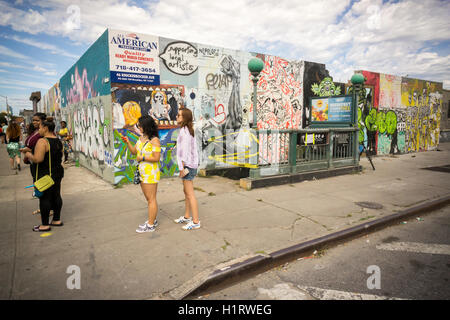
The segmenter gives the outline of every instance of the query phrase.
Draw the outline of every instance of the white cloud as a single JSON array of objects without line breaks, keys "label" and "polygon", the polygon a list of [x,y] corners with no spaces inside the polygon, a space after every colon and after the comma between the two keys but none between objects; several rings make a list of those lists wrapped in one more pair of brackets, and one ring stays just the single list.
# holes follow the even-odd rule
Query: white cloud
[{"label": "white cloud", "polygon": [[[410,0],[385,2],[381,0],[363,0],[356,2],[337,0],[330,1],[252,0],[232,0],[222,1],[200,0],[164,0],[159,2],[149,1],[142,8],[130,0],[37,0],[33,2],[36,10],[20,10],[0,1],[0,25],[9,26],[16,31],[22,31],[32,34],[42,33],[67,37],[76,43],[91,44],[107,27],[157,35],[177,39],[249,51],[256,51],[254,46],[259,44],[268,50],[256,50],[263,53],[276,54],[289,59],[300,59],[325,63],[336,80],[347,81],[355,69],[365,69],[399,75],[409,75],[448,83],[447,76],[450,72],[449,52],[441,53],[429,45],[450,40],[450,23],[448,16],[450,1],[428,0],[430,1]],[[46,50],[57,52],[61,49],[47,43]],[[79,7],[79,11],[66,11],[72,5]],[[21,40],[33,46],[32,39]]]},{"label": "white cloud", "polygon": [[78,56],[66,51],[54,45],[46,43],[40,41],[36,41],[32,39],[26,38],[21,38],[17,36],[11,36],[3,35],[4,38],[12,40],[26,44],[32,46],[45,50],[50,51],[52,54],[65,56],[70,58],[77,59],[80,57]]},{"label": "white cloud", "polygon": [[0,61],[0,65],[1,67],[14,68],[20,68],[25,69],[28,67],[24,67],[23,65],[14,64],[16,63],[4,62]]},{"label": "white cloud", "polygon": [[9,86],[7,87],[14,86],[14,88],[21,87],[22,87],[47,90],[53,85],[46,83],[41,82],[25,81],[21,80],[13,79],[0,78],[0,86],[4,87]]},{"label": "white cloud", "polygon": [[22,54],[16,51],[10,49],[2,45],[0,45],[0,55],[8,56],[11,57],[21,59],[29,59],[29,57]]}]

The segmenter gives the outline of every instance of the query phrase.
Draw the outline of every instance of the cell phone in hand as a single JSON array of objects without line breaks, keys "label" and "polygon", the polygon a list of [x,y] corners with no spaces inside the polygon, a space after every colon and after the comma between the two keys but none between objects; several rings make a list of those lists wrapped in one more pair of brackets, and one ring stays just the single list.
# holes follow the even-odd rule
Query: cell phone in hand
[{"label": "cell phone in hand", "polygon": [[186,167],[185,169],[184,167],[183,172],[185,175],[189,174],[189,171]]}]

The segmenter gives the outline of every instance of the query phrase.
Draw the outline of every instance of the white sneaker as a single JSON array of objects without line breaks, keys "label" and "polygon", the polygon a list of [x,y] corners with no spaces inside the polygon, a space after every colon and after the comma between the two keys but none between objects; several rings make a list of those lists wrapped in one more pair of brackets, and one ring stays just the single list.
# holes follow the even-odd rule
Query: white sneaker
[{"label": "white sneaker", "polygon": [[146,223],[144,228],[139,228],[135,231],[138,233],[152,232],[155,231],[155,225],[150,225],[147,223]]},{"label": "white sneaker", "polygon": [[184,223],[188,223],[192,221],[192,217],[188,218],[188,219],[183,216],[178,217],[180,218],[174,220],[175,223],[179,224]]},{"label": "white sneaker", "polygon": [[[148,220],[142,224],[139,225],[139,228],[144,229],[142,228],[146,228],[145,227],[148,222]],[[156,227],[158,226],[158,222],[155,218],[153,226]]]},{"label": "white sneaker", "polygon": [[190,230],[199,229],[201,227],[200,222],[200,221],[196,224],[192,222],[194,221],[190,221],[190,222],[181,228],[184,230]]}]

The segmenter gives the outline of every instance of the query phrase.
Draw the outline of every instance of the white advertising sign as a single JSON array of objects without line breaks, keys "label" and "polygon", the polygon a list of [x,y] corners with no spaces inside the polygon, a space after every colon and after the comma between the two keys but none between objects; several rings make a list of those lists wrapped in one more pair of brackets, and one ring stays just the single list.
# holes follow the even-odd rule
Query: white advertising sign
[{"label": "white advertising sign", "polygon": [[155,36],[117,30],[108,29],[109,39],[109,48],[110,62],[111,82],[130,83],[138,83],[156,85],[160,85],[159,55],[159,38]]}]

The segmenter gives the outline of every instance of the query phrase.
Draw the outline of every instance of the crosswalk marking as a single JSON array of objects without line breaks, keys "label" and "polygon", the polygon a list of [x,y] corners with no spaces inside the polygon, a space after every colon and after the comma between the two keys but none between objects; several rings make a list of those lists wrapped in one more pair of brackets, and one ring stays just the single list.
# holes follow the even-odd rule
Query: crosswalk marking
[{"label": "crosswalk marking", "polygon": [[315,287],[302,286],[298,285],[297,287],[301,290],[307,292],[310,296],[320,300],[407,300],[404,299],[393,297],[375,295],[351,292],[341,291],[328,289],[324,289]]},{"label": "crosswalk marking", "polygon": [[270,299],[281,300],[357,300],[407,300],[400,298],[376,295],[342,291],[305,286],[295,285],[291,283],[281,283],[275,285],[272,289],[258,288],[259,294],[265,296],[260,298],[264,299],[267,295]]},{"label": "crosswalk marking", "polygon": [[450,255],[450,245],[438,244],[429,244],[413,242],[394,242],[392,243],[380,244],[375,247],[380,250],[399,251],[403,251],[419,253],[433,254]]}]

